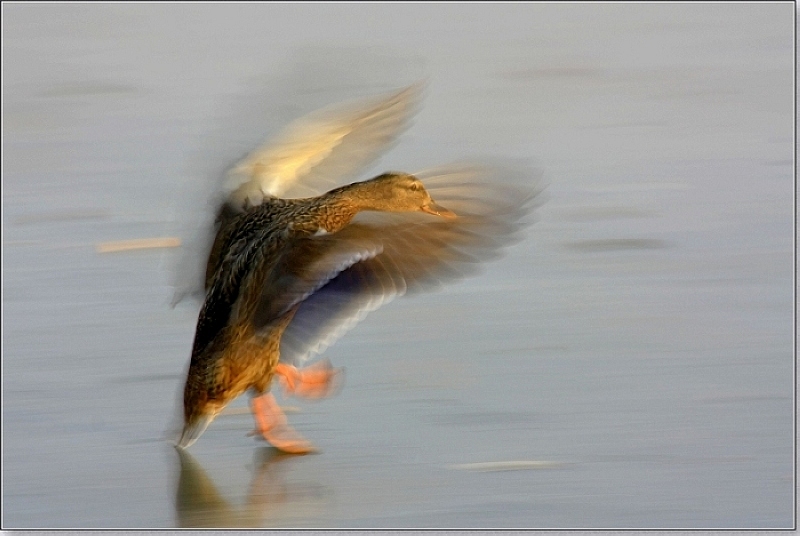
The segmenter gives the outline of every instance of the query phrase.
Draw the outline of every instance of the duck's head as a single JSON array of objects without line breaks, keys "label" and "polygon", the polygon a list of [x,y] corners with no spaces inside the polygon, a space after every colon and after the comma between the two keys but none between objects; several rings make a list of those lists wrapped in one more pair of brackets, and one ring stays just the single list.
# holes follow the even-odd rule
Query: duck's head
[{"label": "duck's head", "polygon": [[365,187],[364,195],[370,199],[370,209],[395,212],[404,212],[421,211],[448,219],[456,218],[456,214],[436,203],[431,197],[420,180],[412,175],[399,172],[388,172],[363,183]]}]

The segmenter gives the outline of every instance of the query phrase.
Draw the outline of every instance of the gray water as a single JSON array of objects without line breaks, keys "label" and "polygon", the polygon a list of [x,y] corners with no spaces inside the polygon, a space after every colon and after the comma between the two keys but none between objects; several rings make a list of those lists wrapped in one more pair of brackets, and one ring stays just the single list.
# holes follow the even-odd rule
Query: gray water
[{"label": "gray water", "polygon": [[[3,528],[168,528],[178,526],[504,528],[788,528],[794,524],[793,175],[793,4],[473,4],[3,5]],[[101,254],[96,246],[109,241],[186,235],[204,210],[203,189],[242,153],[298,115],[328,103],[399,86],[419,77],[427,78],[427,98],[412,127],[374,169],[416,170],[478,155],[525,161],[548,181],[548,199],[524,238],[478,276],[433,293],[399,299],[367,317],[325,355],[347,371],[340,395],[315,404],[286,399],[292,424],[322,451],[303,457],[281,456],[246,434],[254,427],[242,398],[182,457],[167,442],[197,319],[196,302],[170,307],[176,247]]]}]

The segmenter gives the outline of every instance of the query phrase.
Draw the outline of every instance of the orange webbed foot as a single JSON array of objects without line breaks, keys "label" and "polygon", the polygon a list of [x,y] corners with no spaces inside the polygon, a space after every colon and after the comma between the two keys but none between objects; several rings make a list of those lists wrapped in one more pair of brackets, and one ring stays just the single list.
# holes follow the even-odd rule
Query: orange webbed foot
[{"label": "orange webbed foot", "polygon": [[284,452],[295,454],[305,454],[315,452],[313,445],[305,439],[289,425],[285,416],[271,392],[251,399],[251,406],[257,427],[257,432],[274,447]]},{"label": "orange webbed foot", "polygon": [[340,388],[343,369],[334,369],[328,360],[324,360],[299,370],[293,366],[280,363],[276,366],[274,372],[279,378],[286,394],[311,399],[318,399],[333,395]]}]

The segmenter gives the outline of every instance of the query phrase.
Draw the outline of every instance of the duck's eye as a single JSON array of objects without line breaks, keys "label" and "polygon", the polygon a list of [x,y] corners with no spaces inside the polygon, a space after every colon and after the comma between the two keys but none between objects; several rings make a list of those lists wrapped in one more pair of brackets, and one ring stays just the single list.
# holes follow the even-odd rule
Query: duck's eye
[{"label": "duck's eye", "polygon": [[410,185],[410,189],[413,191],[418,191],[421,189],[421,185],[418,183],[413,183]]}]

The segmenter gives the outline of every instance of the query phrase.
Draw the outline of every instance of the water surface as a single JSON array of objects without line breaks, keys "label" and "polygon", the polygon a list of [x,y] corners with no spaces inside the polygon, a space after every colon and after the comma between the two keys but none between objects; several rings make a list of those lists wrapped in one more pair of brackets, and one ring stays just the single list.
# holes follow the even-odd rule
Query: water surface
[{"label": "water surface", "polygon": [[[178,5],[4,4],[3,156],[3,524],[4,528],[336,527],[509,528],[785,528],[794,525],[793,183],[793,3],[760,4]],[[372,314],[326,353],[335,365],[346,367],[346,385],[337,397],[316,404],[288,400],[293,424],[322,450],[318,456],[284,457],[247,435],[253,423],[244,410],[220,417],[184,457],[166,442],[193,337],[197,304],[169,307],[174,248],[100,253],[96,245],[109,241],[182,235],[203,212],[202,189],[245,151],[297,115],[329,102],[392,88],[424,75],[428,78],[427,99],[413,126],[375,168],[415,170],[477,155],[523,160],[544,173],[549,197],[523,241],[476,277],[430,294],[400,299]]]}]

